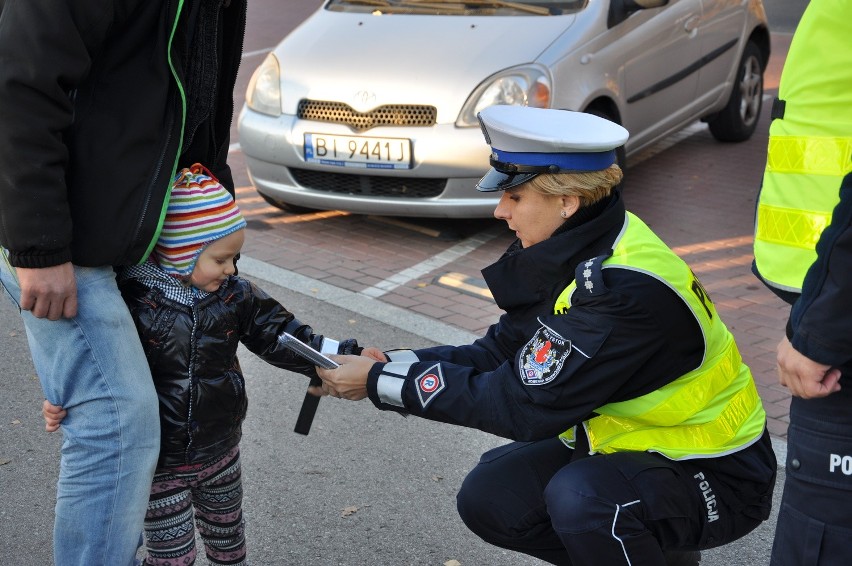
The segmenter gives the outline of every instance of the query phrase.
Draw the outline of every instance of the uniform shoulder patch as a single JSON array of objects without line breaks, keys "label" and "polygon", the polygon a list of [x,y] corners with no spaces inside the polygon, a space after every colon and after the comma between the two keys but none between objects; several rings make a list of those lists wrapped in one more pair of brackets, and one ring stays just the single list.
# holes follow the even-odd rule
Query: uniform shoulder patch
[{"label": "uniform shoulder patch", "polygon": [[569,356],[572,348],[571,341],[564,338],[546,326],[542,326],[524,347],[519,358],[519,372],[522,382],[526,385],[543,385],[552,381],[556,378],[565,362]]},{"label": "uniform shoulder patch", "polygon": [[582,296],[594,296],[601,295],[609,291],[604,284],[602,271],[603,267],[603,262],[608,256],[602,255],[581,262],[575,270],[575,280],[577,288],[577,292]]},{"label": "uniform shoulder patch", "polygon": [[422,407],[425,409],[428,404],[439,394],[444,390],[446,385],[442,373],[440,364],[435,364],[424,372],[419,375],[415,380],[417,395]]}]

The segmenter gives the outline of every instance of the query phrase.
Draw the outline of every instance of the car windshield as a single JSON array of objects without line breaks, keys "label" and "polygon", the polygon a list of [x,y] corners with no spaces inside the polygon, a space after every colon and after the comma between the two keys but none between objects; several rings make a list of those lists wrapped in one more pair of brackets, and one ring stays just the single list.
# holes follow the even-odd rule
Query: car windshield
[{"label": "car windshield", "polygon": [[533,2],[494,0],[331,0],[326,6],[326,10],[367,13],[378,15],[395,14],[449,15],[492,15],[496,16],[521,14],[546,16],[576,13],[585,7],[588,0],[538,0]]}]

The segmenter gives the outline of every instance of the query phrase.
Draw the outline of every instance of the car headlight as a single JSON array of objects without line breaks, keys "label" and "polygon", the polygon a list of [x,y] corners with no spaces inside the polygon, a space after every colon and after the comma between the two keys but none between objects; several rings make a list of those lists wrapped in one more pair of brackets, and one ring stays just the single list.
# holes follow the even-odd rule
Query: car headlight
[{"label": "car headlight", "polygon": [[551,102],[551,81],[549,75],[542,67],[529,65],[505,70],[490,77],[475,89],[464,105],[455,125],[461,127],[478,126],[477,113],[488,106],[497,105],[512,105],[548,108]]},{"label": "car headlight", "polygon": [[273,116],[280,116],[282,112],[281,107],[280,74],[278,59],[271,52],[253,74],[248,85],[246,96],[246,105],[254,111]]}]

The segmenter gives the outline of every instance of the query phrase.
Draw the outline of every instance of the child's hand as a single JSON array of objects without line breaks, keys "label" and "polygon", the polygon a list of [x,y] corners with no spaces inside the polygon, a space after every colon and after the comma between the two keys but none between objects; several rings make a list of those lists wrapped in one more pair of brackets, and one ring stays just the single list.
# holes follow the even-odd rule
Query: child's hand
[{"label": "child's hand", "polygon": [[44,399],[42,410],[43,416],[45,420],[45,428],[47,432],[56,432],[60,427],[61,422],[68,413],[60,406],[54,405]]},{"label": "child's hand", "polygon": [[388,361],[386,357],[383,352],[379,349],[374,347],[368,347],[363,349],[360,355],[363,356],[368,357],[376,361],[384,363]]}]

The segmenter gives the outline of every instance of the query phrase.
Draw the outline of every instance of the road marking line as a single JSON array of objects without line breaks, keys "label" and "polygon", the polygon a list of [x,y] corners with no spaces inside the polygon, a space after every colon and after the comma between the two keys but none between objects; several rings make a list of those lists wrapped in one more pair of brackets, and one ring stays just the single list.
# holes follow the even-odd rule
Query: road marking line
[{"label": "road marking line", "polygon": [[470,277],[461,273],[451,272],[441,276],[438,280],[438,284],[472,294],[489,300],[493,300],[493,296],[487,286],[484,280]]},{"label": "road marking line", "polygon": [[419,336],[438,344],[461,345],[470,344],[480,336],[468,331],[393,305],[388,304],[362,294],[349,291],[247,256],[242,254],[239,263],[240,273],[325,302],[357,314]]},{"label": "road marking line", "polygon": [[374,298],[379,297],[407,283],[454,261],[470,253],[496,237],[505,231],[505,226],[496,226],[475,235],[420,263],[404,270],[377,284],[360,292],[360,294]]}]

